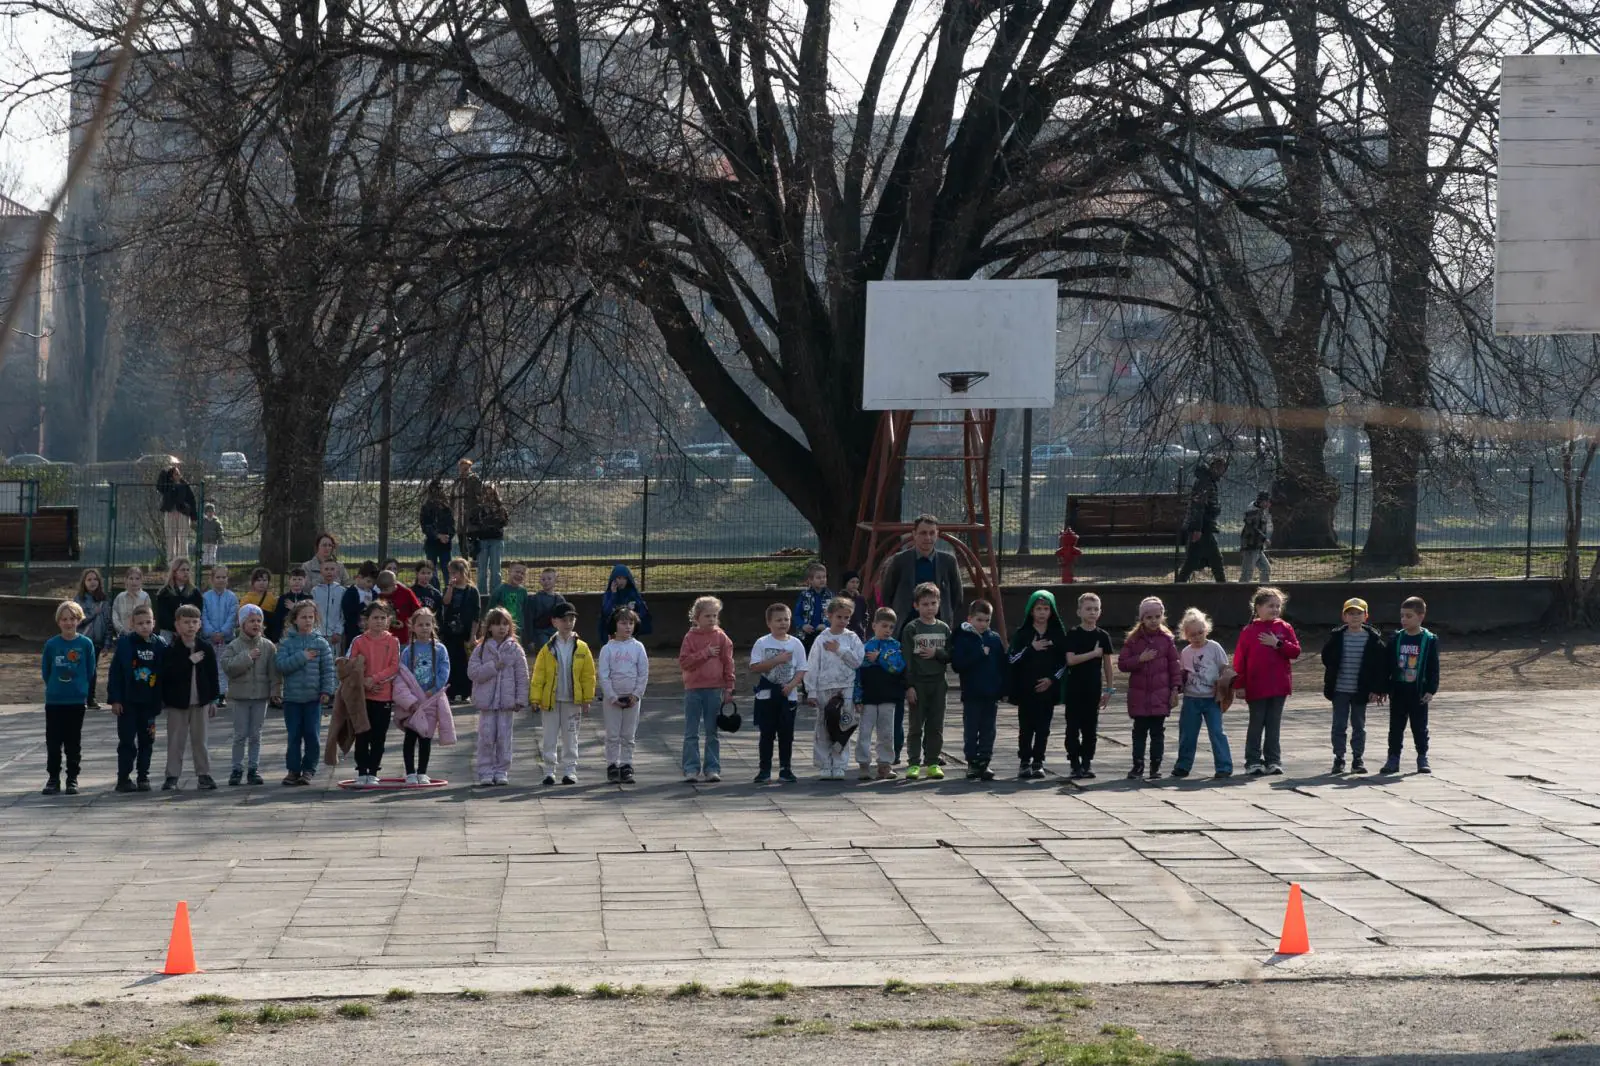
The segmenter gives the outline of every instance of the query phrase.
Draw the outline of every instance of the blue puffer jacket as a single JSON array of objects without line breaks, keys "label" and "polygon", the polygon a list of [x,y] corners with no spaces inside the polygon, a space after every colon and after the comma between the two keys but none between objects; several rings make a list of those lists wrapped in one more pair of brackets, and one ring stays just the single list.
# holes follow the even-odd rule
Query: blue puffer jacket
[{"label": "blue puffer jacket", "polygon": [[[326,639],[317,632],[306,636],[296,631],[283,634],[276,655],[276,664],[282,679],[283,690],[282,697],[285,702],[305,703],[318,701],[323,694],[332,696],[335,691],[334,653]],[[310,648],[319,652],[315,660],[308,660],[304,654]]]}]

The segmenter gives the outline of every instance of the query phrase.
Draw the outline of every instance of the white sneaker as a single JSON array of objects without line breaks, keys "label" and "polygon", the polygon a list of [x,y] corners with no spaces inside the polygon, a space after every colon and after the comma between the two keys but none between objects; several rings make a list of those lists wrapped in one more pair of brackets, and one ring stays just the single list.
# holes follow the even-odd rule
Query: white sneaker
[{"label": "white sneaker", "polygon": [[705,774],[705,780],[709,783],[716,783],[721,781],[721,774],[713,772]]},{"label": "white sneaker", "polygon": [[698,774],[685,774],[683,777],[683,783],[693,784],[698,782]]},{"label": "white sneaker", "polygon": [[405,776],[405,783],[409,785],[415,785],[419,783],[417,774],[413,773],[410,773]]},{"label": "white sneaker", "polygon": [[415,783],[421,785],[428,785],[432,783],[432,779],[427,775],[423,773],[419,773],[415,775]]},{"label": "white sneaker", "polygon": [[477,784],[480,786],[491,786],[494,782],[492,777],[488,776],[479,777]]},{"label": "white sneaker", "polygon": [[366,787],[376,786],[379,782],[377,775],[361,775],[358,779],[358,783]]},{"label": "white sneaker", "polygon": [[504,774],[497,774],[493,776],[492,783],[497,786],[504,786],[509,784],[508,775]]}]

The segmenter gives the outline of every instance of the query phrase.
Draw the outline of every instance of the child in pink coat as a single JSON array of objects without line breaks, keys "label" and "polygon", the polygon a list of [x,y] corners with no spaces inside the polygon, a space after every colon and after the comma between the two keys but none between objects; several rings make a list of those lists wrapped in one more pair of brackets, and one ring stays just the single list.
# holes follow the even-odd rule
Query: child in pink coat
[{"label": "child in pink coat", "polygon": [[1254,619],[1240,634],[1234,655],[1235,688],[1242,689],[1249,709],[1246,754],[1247,772],[1252,775],[1281,774],[1280,728],[1286,697],[1292,693],[1292,661],[1301,654],[1301,646],[1293,627],[1280,618],[1288,596],[1275,587],[1260,587],[1252,598]]},{"label": "child in pink coat", "polygon": [[1166,624],[1164,603],[1157,597],[1148,597],[1140,603],[1138,624],[1130,630],[1118,658],[1118,670],[1129,675],[1127,700],[1128,712],[1133,721],[1133,763],[1127,779],[1138,779],[1145,774],[1145,740],[1148,736],[1148,776],[1151,781],[1161,777],[1160,764],[1164,748],[1164,731],[1166,719],[1179,701],[1183,678],[1180,656],[1173,636]]}]

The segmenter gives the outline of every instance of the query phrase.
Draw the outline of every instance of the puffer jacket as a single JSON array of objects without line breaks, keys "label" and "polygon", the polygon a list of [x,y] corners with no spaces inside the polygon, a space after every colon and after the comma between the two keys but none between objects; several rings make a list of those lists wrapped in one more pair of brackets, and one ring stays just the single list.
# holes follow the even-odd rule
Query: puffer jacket
[{"label": "puffer jacket", "polygon": [[[1236,677],[1233,686],[1241,690],[1248,701],[1291,695],[1293,690],[1292,663],[1301,653],[1301,644],[1292,626],[1280,618],[1271,621],[1253,620],[1241,632],[1236,645],[1233,662]],[[1261,635],[1268,632],[1275,634],[1280,642],[1275,647],[1261,644]]]},{"label": "puffer jacket", "polygon": [[[285,702],[305,703],[318,701],[323,695],[332,696],[335,692],[335,656],[326,638],[316,632],[306,636],[294,631],[284,635],[278,646],[275,658],[277,669],[282,679],[282,697]],[[316,660],[308,660],[304,653],[308,650],[317,650]]]},{"label": "puffer jacket", "polygon": [[[232,698],[244,700],[259,700],[271,698],[279,686],[275,645],[265,637],[253,638],[241,635],[228,644],[222,655],[222,666],[229,679],[229,694]],[[250,657],[251,650],[257,650],[261,653],[255,660]]]},{"label": "puffer jacket", "polygon": [[529,677],[526,653],[515,638],[502,641],[486,637],[471,653],[468,660],[467,673],[473,684],[472,699],[474,707],[479,711],[502,710],[517,710],[528,705]]},{"label": "puffer jacket", "polygon": [[[1165,717],[1171,714],[1170,700],[1173,690],[1182,688],[1183,674],[1179,652],[1171,634],[1160,630],[1152,632],[1142,627],[1125,641],[1118,658],[1118,670],[1129,675],[1127,699],[1129,717]],[[1153,649],[1157,654],[1145,663],[1138,660],[1146,649]]]},{"label": "puffer jacket", "polygon": [[444,691],[437,691],[431,694],[425,692],[410,669],[403,664],[393,686],[393,723],[421,737],[436,740],[444,746],[453,745],[457,739],[454,721],[448,698]]}]

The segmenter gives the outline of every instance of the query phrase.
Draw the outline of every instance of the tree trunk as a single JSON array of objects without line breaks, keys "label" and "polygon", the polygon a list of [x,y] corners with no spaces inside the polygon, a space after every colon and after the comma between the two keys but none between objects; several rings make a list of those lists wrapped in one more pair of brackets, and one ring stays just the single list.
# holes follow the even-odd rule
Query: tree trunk
[{"label": "tree trunk", "polygon": [[261,390],[266,461],[259,557],[265,567],[280,573],[314,555],[316,540],[321,531],[324,490],[323,460],[329,435],[330,413],[326,407],[306,400],[316,393],[302,383],[283,382],[279,387]]},{"label": "tree trunk", "polygon": [[1385,570],[1418,564],[1417,531],[1419,483],[1418,460],[1424,441],[1420,430],[1403,425],[1370,423],[1366,425],[1372,456],[1372,504],[1370,525],[1361,558],[1363,563],[1377,569]]},{"label": "tree trunk", "polygon": [[1340,496],[1340,488],[1336,480],[1326,472],[1323,455],[1327,431],[1316,429],[1281,431],[1280,438],[1282,461],[1272,484],[1273,547],[1289,549],[1327,549],[1338,546],[1335,513]]}]

